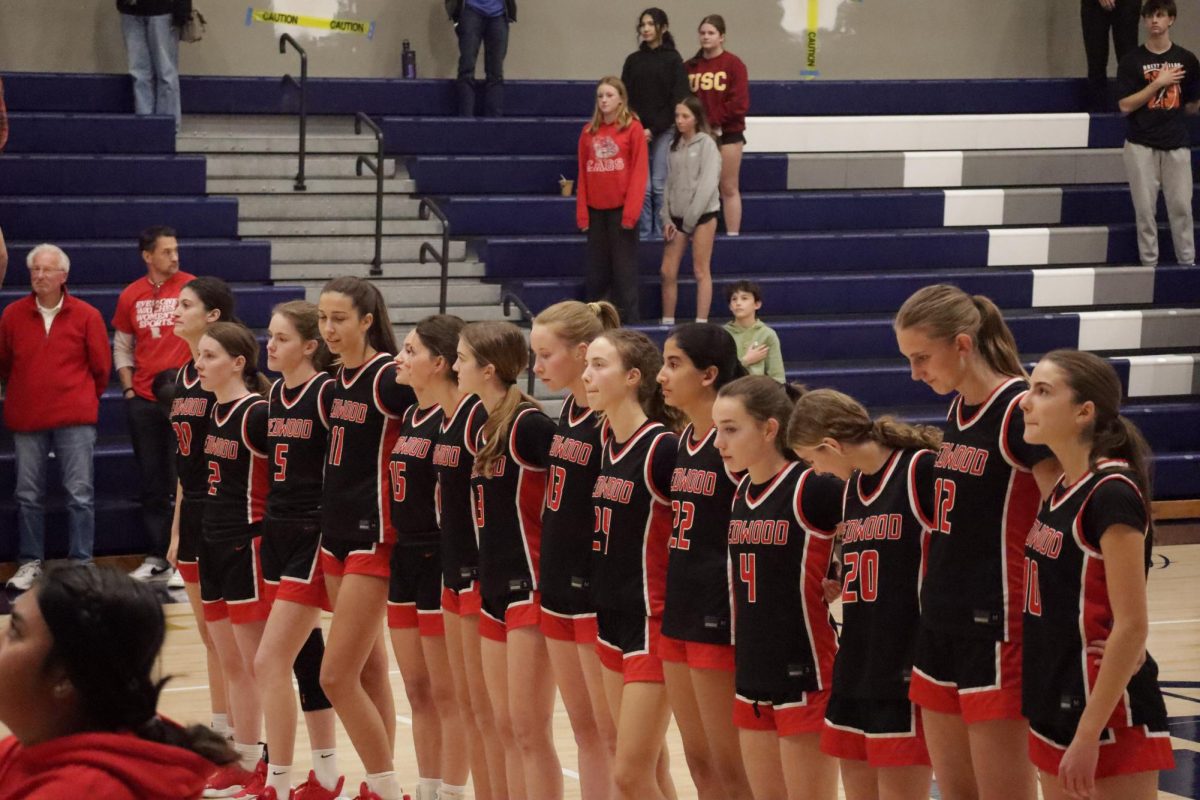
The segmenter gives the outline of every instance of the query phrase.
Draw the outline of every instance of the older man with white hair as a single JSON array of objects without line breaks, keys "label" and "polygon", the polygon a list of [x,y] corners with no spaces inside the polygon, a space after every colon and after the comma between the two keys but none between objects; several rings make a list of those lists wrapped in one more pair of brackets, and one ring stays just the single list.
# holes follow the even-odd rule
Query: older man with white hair
[{"label": "older man with white hair", "polygon": [[55,454],[67,498],[69,558],[77,562],[91,561],[94,540],[93,459],[99,399],[110,379],[111,357],[105,324],[97,308],[68,294],[66,284],[71,264],[65,252],[53,244],[40,244],[26,256],[31,278],[32,294],[8,305],[0,316],[0,378],[4,391],[4,423],[14,435],[17,475],[15,495],[18,507],[19,569],[7,586],[17,590],[27,590],[41,573],[45,554],[45,482],[50,453]]}]

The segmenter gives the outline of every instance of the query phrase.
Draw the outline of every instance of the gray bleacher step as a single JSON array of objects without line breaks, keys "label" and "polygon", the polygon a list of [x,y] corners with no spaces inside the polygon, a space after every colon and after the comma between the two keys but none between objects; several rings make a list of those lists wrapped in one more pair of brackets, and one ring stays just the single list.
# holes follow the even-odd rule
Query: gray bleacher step
[{"label": "gray bleacher step", "polygon": [[[254,177],[293,178],[297,171],[298,160],[296,155],[239,154],[213,154],[206,157],[207,175],[210,180],[217,178],[245,178]],[[355,177],[355,158],[348,155],[320,155],[306,158],[305,171],[306,179]],[[386,162],[385,175],[389,178],[408,178],[407,170],[400,160],[388,158]]]},{"label": "gray bleacher step", "polygon": [[[375,209],[375,198],[370,195],[310,195],[306,192],[294,192],[289,195],[245,195],[238,198],[239,220],[318,219],[374,219]],[[387,195],[384,199],[384,216],[390,219],[401,218],[416,219],[420,201],[409,196]]]},{"label": "gray bleacher step", "polygon": [[[397,278],[375,278],[374,283],[383,295],[389,307],[404,308],[436,305],[440,299],[440,281]],[[450,305],[468,305],[472,306],[499,305],[502,293],[499,284],[484,284],[472,279],[450,279],[447,288],[447,300]],[[326,281],[320,280],[289,281],[289,285],[299,285],[305,289],[306,299],[315,304]]]},{"label": "gray bleacher step", "polygon": [[[368,261],[374,256],[374,241],[369,237],[276,237],[271,239],[273,260],[293,262],[322,262],[334,264]],[[441,237],[427,236],[386,236],[382,242],[382,258],[388,261],[418,261],[421,244],[428,241],[435,249],[441,246]],[[449,244],[449,260],[456,261],[464,259],[466,254],[466,242],[452,240]]]},{"label": "gray bleacher step", "polygon": [[[498,304],[488,304],[486,305],[448,305],[447,312],[458,316],[467,321],[498,320],[509,319],[514,322],[519,319],[519,313],[514,310],[508,318],[504,316],[502,307]],[[425,317],[439,313],[438,305],[434,304],[427,306],[389,306],[388,311],[389,317],[395,326],[406,326],[410,327]]]},{"label": "gray bleacher step", "polygon": [[[365,278],[370,277],[369,257],[360,261],[338,263],[334,266],[324,262],[311,262],[283,261],[275,257],[272,263],[272,280],[279,282],[292,282],[309,280],[324,281],[336,276],[351,275]],[[433,262],[422,264],[417,262],[393,261],[382,264],[383,279],[439,279],[442,266]],[[485,264],[474,259],[450,262],[448,273],[451,278],[480,279],[486,275]]]},{"label": "gray bleacher step", "polygon": [[[181,133],[176,138],[176,151],[182,153],[235,153],[294,154],[298,152],[298,139],[295,134],[279,136],[268,135],[202,134]],[[377,151],[373,137],[339,134],[316,135],[309,134],[306,139],[306,150],[308,154],[336,153],[373,154]]]},{"label": "gray bleacher step", "polygon": [[[181,123],[181,134],[212,135],[234,133],[254,133],[262,135],[293,135],[297,134],[299,117],[296,113],[284,114],[188,114],[183,116]],[[354,135],[354,115],[322,115],[310,114],[307,118],[307,131],[308,135],[336,133]]]},{"label": "gray bleacher step", "polygon": [[[238,235],[244,237],[304,236],[374,236],[375,224],[374,219],[306,219],[290,217],[286,219],[264,220],[239,220]],[[386,235],[441,235],[441,223],[435,220],[405,219],[384,219],[382,232]]]},{"label": "gray bleacher step", "polygon": [[[293,177],[266,177],[214,178],[210,176],[206,183],[207,194],[296,194]],[[373,196],[376,190],[374,176],[352,177],[324,178],[306,178],[304,192],[311,194],[369,194]],[[384,182],[384,193],[390,195],[400,194],[411,195],[415,190],[415,181],[407,178],[387,178]]]}]

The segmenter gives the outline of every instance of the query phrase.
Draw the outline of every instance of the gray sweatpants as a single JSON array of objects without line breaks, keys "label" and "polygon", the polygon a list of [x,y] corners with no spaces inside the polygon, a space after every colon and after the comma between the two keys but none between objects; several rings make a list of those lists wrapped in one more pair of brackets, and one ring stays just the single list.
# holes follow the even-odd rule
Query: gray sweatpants
[{"label": "gray sweatpants", "polygon": [[1158,194],[1161,187],[1167,211],[1177,263],[1191,265],[1195,260],[1192,205],[1193,190],[1191,152],[1189,148],[1166,150],[1152,148],[1126,141],[1123,156],[1135,212],[1138,243],[1141,263],[1145,266],[1156,266],[1159,260],[1158,231],[1156,216]]}]

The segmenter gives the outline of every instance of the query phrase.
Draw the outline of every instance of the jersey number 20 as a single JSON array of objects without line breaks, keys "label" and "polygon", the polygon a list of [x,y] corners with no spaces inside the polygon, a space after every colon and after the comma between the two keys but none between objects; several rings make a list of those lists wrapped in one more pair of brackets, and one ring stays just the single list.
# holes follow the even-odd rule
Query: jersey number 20
[{"label": "jersey number 20", "polygon": [[879,552],[872,549],[858,552],[847,552],[843,555],[847,569],[842,599],[844,603],[854,603],[860,599],[864,602],[875,602],[878,591]]}]

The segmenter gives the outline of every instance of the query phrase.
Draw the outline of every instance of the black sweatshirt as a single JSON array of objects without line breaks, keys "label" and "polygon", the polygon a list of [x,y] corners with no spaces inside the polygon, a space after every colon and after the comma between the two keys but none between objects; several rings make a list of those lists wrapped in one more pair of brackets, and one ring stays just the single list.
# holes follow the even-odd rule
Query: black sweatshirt
[{"label": "black sweatshirt", "polygon": [[657,135],[670,129],[674,124],[674,109],[676,104],[690,93],[687,75],[682,59],[677,50],[665,43],[653,49],[643,42],[638,50],[628,56],[622,70],[621,78],[628,91],[630,108],[638,115],[644,127]]}]

